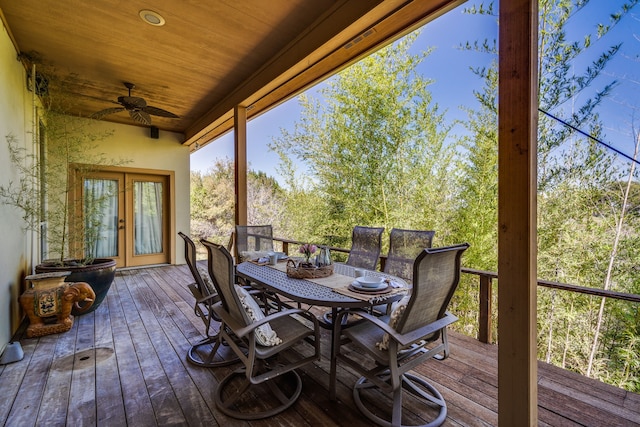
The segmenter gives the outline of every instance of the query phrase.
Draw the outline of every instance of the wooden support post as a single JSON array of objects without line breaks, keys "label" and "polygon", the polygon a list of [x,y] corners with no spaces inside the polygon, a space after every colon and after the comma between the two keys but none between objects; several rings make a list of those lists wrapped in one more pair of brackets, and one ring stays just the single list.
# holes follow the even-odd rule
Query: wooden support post
[{"label": "wooden support post", "polygon": [[498,354],[498,420],[500,426],[537,426],[536,297],[536,264],[537,140],[537,54],[538,0],[512,0],[499,2],[499,121],[498,270],[500,283],[498,289],[498,325],[499,331]]},{"label": "wooden support post", "polygon": [[479,276],[480,281],[479,302],[479,325],[478,340],[484,343],[491,343],[493,339],[492,336],[492,282],[491,277],[484,275]]},{"label": "wooden support post", "polygon": [[239,225],[247,225],[247,174],[248,170],[247,163],[247,141],[246,120],[247,122],[246,108],[241,106],[234,107],[234,140],[235,166],[234,170],[235,174],[235,223]]}]

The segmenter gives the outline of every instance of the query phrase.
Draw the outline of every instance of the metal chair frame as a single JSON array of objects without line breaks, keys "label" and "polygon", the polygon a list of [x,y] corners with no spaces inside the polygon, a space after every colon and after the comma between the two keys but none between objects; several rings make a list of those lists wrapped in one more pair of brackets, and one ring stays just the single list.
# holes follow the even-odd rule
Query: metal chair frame
[{"label": "metal chair frame", "polygon": [[[362,268],[368,270],[375,270],[380,258],[381,246],[381,237],[385,227],[375,227],[355,226],[352,231],[352,244],[346,264],[358,268]],[[323,327],[332,327],[333,324],[331,311],[327,311],[322,314]],[[350,325],[346,317],[343,320],[345,326]]]},{"label": "metal chair frame", "polygon": [[[302,382],[295,369],[320,359],[320,338],[318,321],[312,314],[300,309],[286,309],[266,315],[262,320],[253,322],[243,308],[235,289],[235,270],[232,256],[225,247],[205,240],[200,241],[208,250],[208,267],[221,300],[212,308],[222,321],[221,335],[240,359],[244,366],[232,372],[221,381],[215,391],[215,403],[222,412],[234,418],[249,420],[261,419],[275,415],[285,410],[295,403],[302,390]],[[255,333],[257,327],[268,322],[281,338],[282,343],[272,346],[263,346],[257,343]],[[281,352],[289,349],[297,343],[306,343],[313,346],[313,353],[307,356],[294,355],[286,363],[278,358]],[[268,395],[276,400],[275,406],[267,406],[267,402],[262,401],[257,406],[252,393],[247,391],[261,384],[266,386]],[[312,325],[312,329],[300,322],[299,318]],[[247,398],[251,407],[244,408]],[[241,382],[236,386],[229,386],[233,382]],[[291,393],[284,389],[294,387]],[[263,405],[268,407],[255,410]],[[279,378],[287,374],[287,379]]]},{"label": "metal chair frame", "polygon": [[[384,426],[403,426],[403,389],[435,412],[434,418],[422,426],[439,426],[446,420],[447,412],[446,403],[440,392],[423,378],[409,372],[429,358],[445,359],[449,354],[449,346],[445,328],[458,319],[446,309],[457,287],[460,276],[460,257],[469,245],[465,244],[448,247],[424,249],[415,260],[413,271],[413,288],[405,309],[399,316],[395,328],[390,325],[388,316],[378,317],[362,311],[357,312],[365,321],[345,330],[341,324],[341,318],[355,311],[350,309],[339,313],[335,323],[330,388],[334,393],[336,384],[335,367],[339,359],[362,375],[356,382],[352,392],[357,408],[372,422]],[[370,407],[371,400],[363,399],[362,395],[367,390],[375,390],[391,395],[391,410],[385,414],[378,399],[374,407]],[[352,360],[350,354],[364,354],[371,357],[374,362],[364,365],[361,358]],[[386,332],[389,338],[388,349],[382,349],[378,347]],[[342,346],[353,344],[358,350],[341,351]],[[390,414],[391,420],[382,416]]]},{"label": "metal chair frame", "polygon": [[[218,294],[209,289],[197,268],[196,259],[196,251],[195,244],[190,237],[180,231],[178,234],[185,242],[185,259],[195,281],[189,284],[188,287],[195,299],[194,310],[195,314],[202,320],[205,327],[205,338],[190,347],[187,353],[187,360],[194,365],[205,367],[213,367],[226,366],[238,362],[239,358],[231,351],[223,340],[219,332],[212,334],[212,327],[214,322],[219,322],[220,320],[215,313],[212,308],[214,304],[220,301]],[[202,353],[208,345],[210,348],[203,357]]]}]

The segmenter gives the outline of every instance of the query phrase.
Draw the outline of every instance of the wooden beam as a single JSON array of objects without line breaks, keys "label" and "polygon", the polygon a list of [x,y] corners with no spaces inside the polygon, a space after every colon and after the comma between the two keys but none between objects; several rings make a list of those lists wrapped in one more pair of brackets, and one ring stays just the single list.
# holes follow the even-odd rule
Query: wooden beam
[{"label": "wooden beam", "polygon": [[510,426],[537,426],[536,299],[536,250],[537,128],[537,45],[538,7],[537,0],[513,0],[499,2],[499,155],[498,270],[499,274],[498,299],[498,322],[499,334],[498,357],[498,383],[499,425]]},{"label": "wooden beam", "polygon": [[246,108],[242,106],[236,106],[234,109],[234,147],[235,159],[234,163],[235,181],[235,223],[241,225],[247,225],[247,153]]},{"label": "wooden beam", "polygon": [[493,339],[492,334],[492,299],[493,301],[492,292],[492,281],[491,277],[484,275],[480,275],[479,307],[479,325],[478,340],[484,343],[492,343]]},{"label": "wooden beam", "polygon": [[[253,109],[248,114],[249,119],[267,111],[331,75],[454,8],[467,0],[425,0],[417,2],[404,0],[362,1],[347,0],[337,3],[335,8],[327,13],[325,17],[303,37],[295,41],[242,85],[238,86],[230,96],[221,102],[204,117],[186,130],[184,145],[191,145],[198,141],[201,146],[230,130],[230,123],[222,116],[223,112],[229,111],[232,104],[252,105]],[[344,48],[353,38],[360,40],[349,48]],[[347,18],[354,21],[345,27]],[[370,34],[365,38],[362,33]],[[306,52],[306,56],[299,56]]]},{"label": "wooden beam", "polygon": [[[325,14],[310,28],[306,32],[291,43],[278,55],[274,56],[271,61],[258,70],[248,79],[236,88],[224,99],[215,106],[207,113],[195,121],[192,126],[185,130],[185,138],[188,144],[206,134],[214,127],[218,125],[217,118],[229,111],[232,105],[242,104],[250,96],[270,85],[275,80],[283,73],[287,73],[298,64],[303,63],[306,57],[320,48],[350,26],[360,18],[379,4],[382,0],[359,1],[349,0],[337,1],[335,6]],[[392,0],[402,2],[406,0]]]}]

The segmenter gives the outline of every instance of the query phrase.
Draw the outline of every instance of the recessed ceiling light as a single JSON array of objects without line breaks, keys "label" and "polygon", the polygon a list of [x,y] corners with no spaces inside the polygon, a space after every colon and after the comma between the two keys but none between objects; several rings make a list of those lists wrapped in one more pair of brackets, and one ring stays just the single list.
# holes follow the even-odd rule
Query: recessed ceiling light
[{"label": "recessed ceiling light", "polygon": [[151,25],[156,26],[163,26],[165,23],[165,19],[161,15],[154,11],[148,10],[140,10],[139,15],[143,21]]}]

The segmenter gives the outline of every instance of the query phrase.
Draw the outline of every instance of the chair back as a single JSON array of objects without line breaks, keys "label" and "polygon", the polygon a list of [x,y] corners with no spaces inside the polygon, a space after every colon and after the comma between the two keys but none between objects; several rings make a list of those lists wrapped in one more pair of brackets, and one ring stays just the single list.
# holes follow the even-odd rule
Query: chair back
[{"label": "chair back", "polygon": [[250,251],[273,251],[273,234],[271,225],[258,225],[254,226],[240,225],[236,225],[235,237],[236,241],[236,246],[238,253]]},{"label": "chair back", "polygon": [[195,244],[190,237],[179,231],[178,234],[184,241],[185,245],[185,259],[195,281],[196,287],[202,297],[206,297],[216,292],[215,289],[211,289],[211,287],[207,285],[205,281],[198,270],[196,263],[196,249]]},{"label": "chair back", "polygon": [[381,246],[381,237],[385,227],[378,228],[374,227],[354,226],[352,233],[352,244],[346,264],[354,267],[363,268],[370,270],[375,270],[377,264],[380,256]]},{"label": "chair back", "polygon": [[199,241],[206,247],[208,254],[208,270],[221,301],[223,308],[232,318],[243,326],[247,326],[251,323],[242,307],[235,290],[235,268],[232,256],[224,246],[202,239]]},{"label": "chair back", "polygon": [[[459,245],[446,247],[425,249],[419,254],[414,263],[413,274],[413,286],[407,307],[398,321],[396,328],[398,332],[404,334],[426,325],[430,324],[444,316],[450,301],[459,283],[462,253],[470,246],[467,242]],[[440,334],[439,330],[431,339],[437,339]]]},{"label": "chair back", "polygon": [[431,248],[433,237],[436,231],[428,230],[411,230],[392,228],[390,235],[390,242],[388,255],[385,262],[384,271],[385,273],[399,277],[412,282],[413,274],[413,267],[416,257],[426,248]]}]

